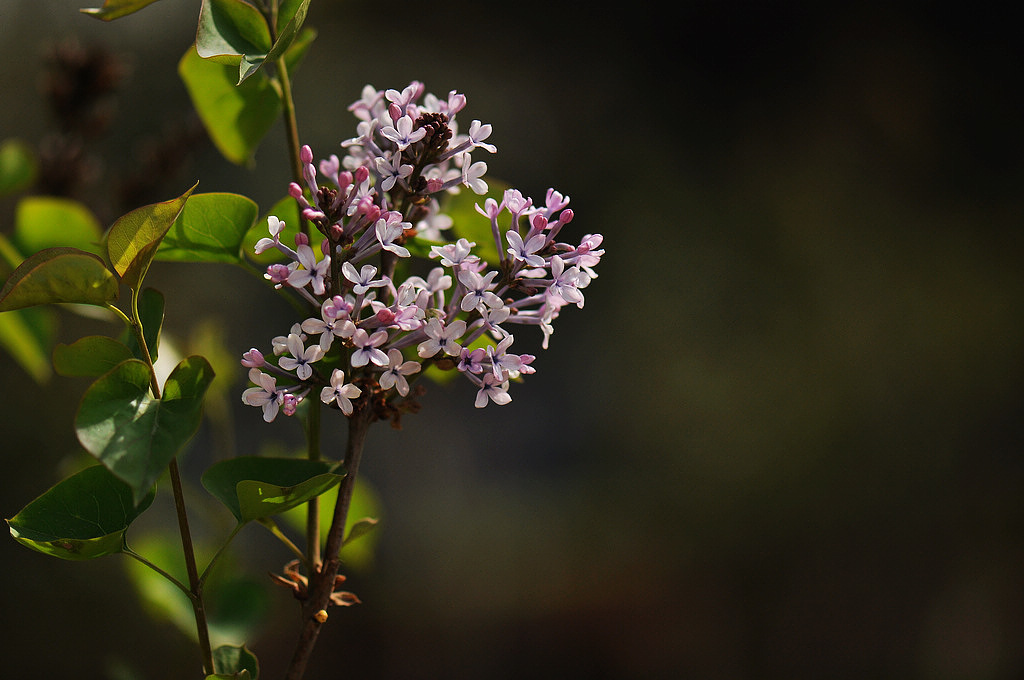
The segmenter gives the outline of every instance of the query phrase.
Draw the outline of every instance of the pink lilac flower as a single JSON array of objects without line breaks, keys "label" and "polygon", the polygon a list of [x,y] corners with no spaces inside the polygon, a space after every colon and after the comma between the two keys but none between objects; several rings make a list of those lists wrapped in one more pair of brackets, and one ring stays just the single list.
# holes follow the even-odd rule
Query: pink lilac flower
[{"label": "pink lilac flower", "polygon": [[430,318],[424,330],[429,339],[419,345],[417,349],[419,356],[423,358],[433,357],[440,352],[453,356],[460,356],[461,347],[456,340],[464,334],[466,329],[466,322],[459,319],[446,326],[438,318]]},{"label": "pink lilac flower", "polygon": [[257,241],[254,250],[256,254],[260,254],[273,247],[282,247],[280,240],[280,235],[286,226],[285,222],[281,221],[276,217],[272,215],[268,217],[268,227],[271,238],[264,237]]},{"label": "pink lilac flower", "polygon": [[353,344],[358,348],[352,354],[350,364],[354,367],[364,366],[371,362],[378,366],[388,366],[388,356],[378,348],[388,340],[388,331],[380,330],[370,335],[363,329],[359,327],[351,337]]},{"label": "pink lilac flower", "polygon": [[508,392],[508,382],[495,378],[493,374],[489,373],[485,373],[482,377],[479,391],[476,396],[475,403],[475,408],[484,408],[490,401],[500,405],[504,405],[510,403],[512,399]]},{"label": "pink lilac flower", "polygon": [[264,422],[271,422],[276,418],[285,394],[284,390],[279,390],[276,385],[276,378],[260,371],[256,368],[251,368],[249,374],[249,380],[258,386],[249,388],[242,393],[242,400],[245,404],[262,408]]},{"label": "pink lilac flower", "polygon": [[353,384],[344,382],[345,378],[344,372],[340,369],[334,369],[330,378],[330,385],[322,388],[320,398],[323,403],[328,404],[335,402],[345,415],[351,415],[353,411],[353,406],[351,399],[358,397],[361,393],[361,389]]},{"label": "pink lilac flower", "polygon": [[342,264],[342,272],[346,279],[353,283],[353,292],[357,295],[362,295],[370,288],[387,286],[387,282],[383,280],[373,280],[374,275],[377,273],[377,268],[369,264],[365,265],[357,272],[351,263],[346,262]]},{"label": "pink lilac flower", "polygon": [[482,179],[487,170],[486,162],[478,161],[469,165],[469,154],[465,154],[463,162],[462,183],[464,184],[477,194],[482,195],[487,193],[488,187],[486,181]]},{"label": "pink lilac flower", "polygon": [[401,222],[401,214],[392,212],[387,219],[380,219],[376,222],[375,229],[377,239],[380,243],[383,249],[393,253],[401,257],[410,257],[410,251],[404,247],[393,242],[402,236],[405,228],[411,227],[411,223]]},{"label": "pink lilac flower", "polygon": [[515,259],[523,262],[533,267],[543,267],[545,263],[544,259],[536,254],[539,251],[546,245],[546,237],[542,234],[537,234],[532,236],[524,243],[523,239],[517,230],[513,229],[506,233],[506,237],[510,247],[506,250]]},{"label": "pink lilac flower", "polygon": [[323,358],[324,350],[319,344],[312,345],[308,348],[304,347],[302,338],[296,334],[290,334],[287,339],[287,346],[291,356],[281,358],[278,363],[281,368],[287,371],[294,371],[300,380],[308,380],[312,374],[312,364]]},{"label": "pink lilac flower", "polygon": [[297,250],[298,261],[304,268],[292,270],[287,279],[289,285],[296,288],[301,288],[310,283],[315,295],[322,295],[326,291],[324,278],[330,266],[330,259],[326,257],[317,263],[313,250],[307,245],[298,245]]},{"label": "pink lilac flower", "polygon": [[404,150],[409,146],[423,139],[428,131],[424,128],[413,130],[414,122],[409,116],[403,116],[397,120],[393,126],[386,126],[381,131],[382,134],[396,144],[400,150]]},{"label": "pink lilac flower", "polygon": [[484,313],[487,308],[498,308],[502,306],[502,301],[495,293],[491,292],[495,285],[493,279],[498,275],[498,271],[490,271],[484,277],[473,271],[464,270],[459,272],[459,281],[468,289],[461,302],[461,309],[465,311],[476,310]]},{"label": "pink lilac flower", "polygon": [[395,388],[401,396],[407,396],[410,390],[406,376],[421,371],[421,364],[416,361],[405,361],[401,351],[397,349],[389,349],[388,354],[388,367],[379,378],[379,384],[384,390]]}]

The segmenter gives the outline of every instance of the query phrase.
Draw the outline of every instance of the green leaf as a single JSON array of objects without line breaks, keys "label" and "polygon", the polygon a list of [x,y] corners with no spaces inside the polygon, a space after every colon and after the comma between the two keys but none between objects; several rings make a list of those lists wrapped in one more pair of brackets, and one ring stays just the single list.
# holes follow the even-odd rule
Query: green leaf
[{"label": "green leaf", "polygon": [[[270,594],[265,586],[264,578],[256,578],[228,552],[220,557],[216,567],[206,580],[203,594],[211,643],[215,645],[236,643],[251,638],[256,630],[268,620]],[[190,602],[184,592],[160,574],[136,560],[126,560],[125,567],[138,599],[147,614],[155,620],[171,623],[187,637],[197,641],[195,615]],[[181,555],[180,539],[174,533],[149,531],[132,542],[132,549],[182,583],[187,583],[187,574]],[[201,541],[194,543],[197,560],[200,564],[207,564],[216,551]]]},{"label": "green leaf", "polygon": [[[379,534],[373,531],[379,524],[379,518],[383,512],[382,504],[374,488],[363,476],[358,476],[355,482],[346,524],[345,539],[340,554],[348,569],[367,569],[373,560]],[[307,516],[305,508],[297,507],[284,514],[283,519],[298,531],[305,531]],[[332,517],[337,495],[330,494],[322,497],[320,501],[320,517]],[[321,522],[321,542],[326,541],[330,522]]]},{"label": "green leaf", "polygon": [[105,21],[110,21],[135,12],[158,0],[106,0],[101,8],[84,8],[80,10],[83,13]]},{"label": "green leaf", "polygon": [[230,510],[240,523],[268,517],[284,512],[328,491],[340,481],[344,475],[338,472],[335,464],[329,462],[295,458],[270,458],[250,456],[230,459],[218,463],[208,469],[202,477],[203,485]]},{"label": "green leaf", "polygon": [[[456,237],[463,238],[476,243],[473,252],[494,267],[498,266],[499,258],[493,234],[490,219],[476,211],[475,204],[483,205],[487,198],[493,198],[500,204],[503,199],[503,192],[511,186],[489,177],[487,194],[481,196],[464,188],[457,194],[445,196],[442,206],[443,212],[449,215],[453,221],[452,230]],[[501,234],[508,230],[509,225],[501,225]]]},{"label": "green leaf", "polygon": [[[163,294],[154,288],[144,288],[139,298],[138,305],[139,317],[143,327],[143,335],[151,359],[154,363],[158,359],[160,336],[164,319],[164,311],[165,303]],[[134,334],[127,328],[122,342],[130,349],[136,358],[144,360],[145,355],[142,351]]]},{"label": "green leaf", "polygon": [[134,290],[138,289],[162,240],[179,215],[197,183],[179,197],[168,201],[149,205],[136,209],[119,218],[111,227],[107,234],[107,250],[110,262],[124,283]]},{"label": "green leaf", "polygon": [[123,344],[106,336],[87,336],[76,341],[70,345],[60,343],[53,350],[53,363],[55,371],[60,375],[67,377],[97,377],[106,373],[125,360],[133,358],[131,350]]},{"label": "green leaf", "polygon": [[268,223],[267,218],[272,215],[285,222],[285,227],[280,236],[281,242],[292,247],[294,243],[294,237],[300,230],[300,217],[298,205],[293,197],[287,196],[278,201],[261,219],[254,224],[244,237],[243,252],[257,264],[266,266],[278,262],[283,261],[286,257],[283,253],[275,248],[271,248],[258,255],[254,252],[255,244],[261,239],[269,236]]},{"label": "green leaf", "polygon": [[212,140],[224,157],[237,165],[251,164],[256,148],[277,119],[282,107],[280,94],[266,78],[252,78],[237,86],[236,68],[202,59],[192,46],[179,61],[179,74],[185,84],[197,112]]},{"label": "green leaf", "polygon": [[137,498],[157,480],[169,463],[194,434],[200,422],[203,396],[214,374],[204,358],[193,356],[182,360],[174,369],[164,385],[162,399],[155,399],[150,392],[150,374],[146,363],[133,359],[123,362],[94,382],[83,397],[75,419],[76,434],[83,447],[116,475],[128,484]]},{"label": "green leaf", "polygon": [[126,529],[153,501],[155,491],[151,488],[135,503],[132,498],[132,490],[102,466],[92,466],[62,481],[29,504],[8,522],[12,536],[23,545],[43,553],[70,560],[86,560],[122,551]]},{"label": "green leaf", "polygon": [[156,260],[199,262],[213,262],[240,263],[242,239],[251,229],[258,215],[258,206],[254,201],[242,195],[227,193],[193,194],[161,243],[156,255]]},{"label": "green leaf", "polygon": [[254,654],[243,645],[237,646],[224,645],[217,648],[213,651],[213,657],[214,669],[218,675],[207,677],[232,678],[249,678],[257,680],[259,673],[259,664]]},{"label": "green leaf", "polygon": [[9,138],[0,143],[0,195],[10,194],[28,188],[35,179],[37,171],[37,162],[33,149],[19,139]]},{"label": "green leaf", "polygon": [[12,237],[13,243],[22,253],[29,254],[51,247],[68,246],[99,255],[101,251],[102,228],[97,218],[85,205],[70,199],[40,196],[22,198],[17,205],[15,217],[15,228]]},{"label": "green leaf", "polygon": [[241,0],[203,0],[199,20],[196,41],[197,54],[202,58],[222,64],[237,66],[238,76],[236,84],[240,84],[259,69],[272,47],[271,34],[265,18],[254,6]]},{"label": "green leaf", "polygon": [[365,517],[354,522],[348,531],[343,543],[343,547],[348,545],[352,542],[372,532],[380,522],[377,518]]},{"label": "green leaf", "polygon": [[47,381],[51,374],[49,350],[54,338],[56,327],[56,318],[53,310],[37,307],[6,312],[0,315],[0,344],[11,356],[36,382],[41,384]]},{"label": "green leaf", "polygon": [[46,249],[29,257],[16,268],[0,291],[0,312],[38,305],[56,303],[77,303],[106,306],[118,298],[118,282],[98,256],[73,248],[61,247]]}]

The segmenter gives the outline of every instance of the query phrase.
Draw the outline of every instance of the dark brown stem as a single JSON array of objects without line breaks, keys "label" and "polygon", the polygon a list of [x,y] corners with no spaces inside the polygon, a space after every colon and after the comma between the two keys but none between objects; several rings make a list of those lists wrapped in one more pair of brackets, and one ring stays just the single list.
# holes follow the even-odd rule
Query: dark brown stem
[{"label": "dark brown stem", "polygon": [[346,475],[340,485],[331,525],[323,555],[324,561],[319,570],[310,574],[310,587],[307,598],[302,607],[302,629],[285,680],[301,680],[323,624],[315,615],[328,609],[340,566],[339,552],[343,544],[346,521],[367,431],[371,421],[372,407],[365,398],[354,403],[355,409],[349,420],[348,439],[345,460]]}]

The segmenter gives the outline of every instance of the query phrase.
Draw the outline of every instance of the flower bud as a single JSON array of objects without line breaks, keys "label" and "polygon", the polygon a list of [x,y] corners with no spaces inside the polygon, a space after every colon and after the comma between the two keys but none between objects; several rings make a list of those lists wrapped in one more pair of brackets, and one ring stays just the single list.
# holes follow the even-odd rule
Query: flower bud
[{"label": "flower bud", "polygon": [[265,363],[264,357],[258,349],[253,348],[243,354],[243,358],[241,362],[242,365],[248,368],[255,368],[262,367]]}]

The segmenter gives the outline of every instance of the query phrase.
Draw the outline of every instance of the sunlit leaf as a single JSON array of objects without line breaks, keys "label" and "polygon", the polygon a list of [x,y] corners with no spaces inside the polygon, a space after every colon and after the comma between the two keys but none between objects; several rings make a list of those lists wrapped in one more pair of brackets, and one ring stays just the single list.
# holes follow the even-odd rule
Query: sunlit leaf
[{"label": "sunlit leaf", "polygon": [[138,289],[162,240],[179,215],[196,185],[177,198],[135,209],[118,219],[111,227],[107,235],[107,250],[111,264],[124,283],[133,289]]},{"label": "sunlit leaf", "polygon": [[239,263],[242,240],[254,224],[258,214],[258,205],[246,196],[228,193],[193,194],[161,243],[156,255],[156,260]]},{"label": "sunlit leaf", "polygon": [[194,356],[182,360],[174,369],[164,385],[162,399],[155,399],[150,392],[150,374],[146,364],[134,359],[123,362],[93,383],[83,396],[75,421],[76,434],[83,447],[120,478],[128,483],[137,498],[157,480],[172,459],[194,434],[200,422],[203,396],[213,376],[212,369],[203,357]]},{"label": "sunlit leaf", "polygon": [[[139,296],[138,307],[139,317],[143,327],[143,335],[149,354],[150,360],[154,362],[158,359],[159,355],[160,336],[164,319],[164,310],[165,302],[163,294],[158,290],[151,288],[145,288]],[[129,348],[133,356],[141,360],[145,360],[145,354],[139,345],[135,334],[126,328],[121,338],[122,343]]]},{"label": "sunlit leaf", "polygon": [[239,646],[223,645],[213,651],[214,670],[218,674],[212,677],[225,678],[236,678],[240,680],[244,678],[251,678],[251,680],[257,680],[259,673],[259,664],[254,654],[243,645]]},{"label": "sunlit leaf", "polygon": [[[383,507],[376,491],[364,476],[358,476],[355,482],[346,523],[345,540],[340,553],[347,569],[368,569],[372,563],[380,534],[375,530],[380,524]],[[329,518],[333,515],[337,494],[322,495],[320,500],[321,530],[321,541],[325,543],[330,526]],[[307,515],[305,507],[300,506],[293,509],[283,515],[284,520],[298,531],[305,531]]]},{"label": "sunlit leaf", "polygon": [[115,301],[118,296],[118,281],[98,256],[73,248],[60,247],[46,249],[33,255],[20,264],[10,276],[0,291],[0,312],[43,304],[60,303],[78,303],[105,306]]},{"label": "sunlit leaf", "polygon": [[344,476],[332,462],[294,458],[239,457],[219,462],[207,470],[202,477],[203,485],[230,510],[240,523],[268,517],[284,512],[326,492],[337,484]]},{"label": "sunlit leaf", "polygon": [[60,375],[67,377],[95,377],[105,374],[123,361],[133,358],[131,350],[123,344],[107,336],[87,336],[76,341],[70,345],[58,343],[53,352],[53,363],[55,371]]},{"label": "sunlit leaf", "polygon": [[135,12],[158,0],[106,0],[101,8],[84,8],[80,10],[83,13],[105,21],[113,20]]},{"label": "sunlit leaf", "polygon": [[151,504],[155,494],[153,489],[148,489],[137,502],[133,501],[132,490],[102,466],[92,466],[62,481],[33,501],[8,521],[12,536],[23,545],[43,553],[70,560],[86,560],[122,551],[124,533],[130,524]]},{"label": "sunlit leaf", "polygon": [[[211,642],[215,645],[236,643],[251,638],[254,632],[266,621],[270,597],[263,578],[254,577],[228,553],[222,555],[216,567],[205,582],[204,599]],[[197,640],[195,616],[189,600],[182,590],[150,568],[135,560],[126,560],[125,566],[138,598],[148,615],[156,620],[169,622],[188,637]],[[148,532],[131,541],[131,548],[181,582],[187,582],[187,575],[181,555],[181,545],[177,536],[160,532]],[[200,541],[194,544],[197,560],[202,564],[208,563],[216,549]]]},{"label": "sunlit leaf", "polygon": [[225,158],[238,165],[250,164],[260,142],[275,122],[281,110],[280,94],[265,77],[251,78],[237,86],[237,68],[202,59],[192,46],[179,61],[179,74],[185,84],[195,108],[213,142]]},{"label": "sunlit leaf", "polygon": [[34,307],[6,312],[0,315],[0,345],[9,353],[16,363],[38,383],[44,383],[51,375],[49,349],[52,345],[57,325],[54,310],[40,307]]},{"label": "sunlit leaf", "polygon": [[50,247],[72,247],[99,255],[101,251],[102,228],[98,220],[86,206],[72,199],[42,196],[31,196],[19,201],[15,214],[15,227],[12,239],[15,246],[24,254],[31,254]]},{"label": "sunlit leaf", "polygon": [[9,138],[0,143],[0,195],[10,194],[28,188],[34,180],[37,172],[37,163],[34,151],[26,144],[20,140]]}]

